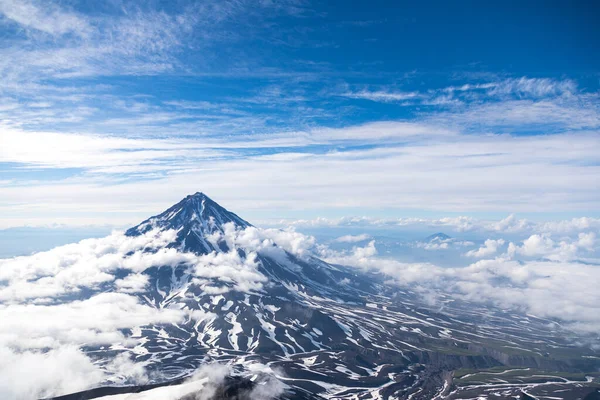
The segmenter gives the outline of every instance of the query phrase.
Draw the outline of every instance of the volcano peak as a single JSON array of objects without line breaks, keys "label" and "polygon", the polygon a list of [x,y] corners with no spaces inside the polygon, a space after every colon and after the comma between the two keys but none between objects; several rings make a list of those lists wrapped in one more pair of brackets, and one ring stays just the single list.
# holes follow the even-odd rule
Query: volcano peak
[{"label": "volcano peak", "polygon": [[[244,229],[252,225],[234,213],[229,211],[214,201],[203,192],[197,192],[187,196],[180,201],[163,212],[159,214],[149,218],[138,225],[126,231],[126,235],[131,236],[142,234],[157,228],[162,230],[171,229],[178,231],[178,241],[182,244],[195,242],[197,238],[204,244],[199,250],[203,252],[209,248],[204,249],[205,242],[204,237],[217,231],[223,231],[225,223],[233,223],[238,229]],[[193,238],[189,237],[193,234]]]}]

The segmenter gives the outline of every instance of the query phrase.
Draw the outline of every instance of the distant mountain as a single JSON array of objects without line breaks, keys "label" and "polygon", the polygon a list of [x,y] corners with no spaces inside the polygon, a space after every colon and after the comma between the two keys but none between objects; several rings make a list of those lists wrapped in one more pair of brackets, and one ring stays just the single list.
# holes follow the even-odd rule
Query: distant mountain
[{"label": "distant mountain", "polygon": [[449,235],[439,232],[434,234],[433,234],[425,238],[423,241],[427,243],[432,242],[441,242],[452,239]]},{"label": "distant mountain", "polygon": [[[248,267],[243,273],[256,274],[262,285],[254,288],[241,288],[219,274],[198,276],[189,264],[148,268],[144,272],[149,278],[147,289],[137,295],[141,301],[154,307],[196,310],[208,313],[209,317],[199,322],[191,320],[185,324],[141,326],[124,333],[139,344],[129,350],[138,361],[146,361],[158,385],[180,380],[201,366],[213,361],[225,362],[237,368],[258,360],[279,372],[278,377],[286,384],[283,398],[388,399],[409,399],[458,398],[467,392],[471,399],[497,392],[504,396],[519,395],[521,386],[483,385],[478,388],[456,386],[455,371],[495,368],[581,372],[599,367],[597,360],[582,357],[583,353],[558,333],[548,330],[548,321],[531,316],[515,317],[504,311],[442,298],[443,312],[422,302],[419,288],[403,289],[387,285],[385,277],[327,263],[309,254],[293,254],[277,244],[254,238],[255,228],[248,222],[222,207],[203,193],[197,193],[128,230],[126,235],[135,237],[154,229],[176,231],[175,239],[165,247],[216,260],[215,268],[228,263],[231,256]],[[121,347],[86,348],[97,359],[111,358]],[[122,388],[117,391],[92,391],[66,398],[91,398],[99,393],[121,393]],[[448,235],[438,233],[425,240],[448,240]],[[247,243],[260,243],[262,247],[254,251]],[[237,232],[244,240],[231,239]],[[138,392],[144,388],[124,389]]]}]

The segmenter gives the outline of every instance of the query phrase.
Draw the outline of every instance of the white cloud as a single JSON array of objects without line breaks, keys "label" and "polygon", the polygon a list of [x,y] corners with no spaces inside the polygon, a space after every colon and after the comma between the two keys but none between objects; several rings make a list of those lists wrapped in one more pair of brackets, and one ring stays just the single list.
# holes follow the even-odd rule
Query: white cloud
[{"label": "white cloud", "polygon": [[270,251],[275,245],[297,256],[304,256],[315,244],[315,237],[304,235],[295,231],[294,229],[265,229],[250,227],[243,230],[236,230],[234,224],[228,223],[224,225],[224,234],[217,233],[213,240],[217,240],[220,237],[224,238],[231,247],[236,246],[240,246],[253,252]]},{"label": "white cloud", "polygon": [[539,224],[538,230],[542,232],[569,233],[575,231],[580,231],[588,229],[593,229],[600,230],[600,218],[580,217],[582,218],[574,218],[570,220],[554,221],[550,221],[544,222]]},{"label": "white cloud", "polygon": [[268,278],[258,271],[258,265],[256,259],[256,253],[250,252],[242,259],[236,250],[225,253],[212,253],[198,258],[193,269],[193,276],[200,282],[205,282],[206,279],[210,280],[211,284],[203,288],[204,291],[209,287],[224,287],[216,285],[220,284],[233,284],[233,290],[245,292],[252,292],[261,291]]},{"label": "white cloud", "polygon": [[[234,209],[280,211],[297,209],[300,203],[304,210],[354,209],[427,210],[442,212],[463,212],[492,211],[521,212],[584,211],[593,210],[600,199],[594,189],[599,171],[593,161],[600,150],[597,134],[576,135],[551,135],[531,137],[461,135],[450,140],[433,140],[425,146],[418,143],[395,147],[329,153],[279,159],[256,157],[213,161],[195,166],[175,163],[176,168],[168,175],[153,180],[121,182],[118,186],[95,174],[81,179],[70,179],[48,183],[32,182],[25,186],[21,182],[2,187],[4,206],[0,208],[5,220],[34,222],[40,210],[48,219],[64,221],[68,213],[85,212],[83,218],[91,218],[88,210],[108,218],[119,218],[122,223],[131,223],[133,218],[128,219],[113,213],[109,214],[111,210],[137,210],[140,217],[175,202],[189,192],[194,192],[201,188]],[[45,162],[41,146],[35,154],[24,146],[20,147],[31,164],[37,156],[41,163]],[[364,132],[360,129],[348,131],[347,137],[337,131],[332,137],[351,138],[376,129],[372,127]],[[115,166],[135,166],[137,161],[125,160],[125,154],[120,154]],[[107,153],[103,150],[87,157],[91,164]],[[379,132],[380,136],[395,135],[394,130]],[[164,186],[171,188],[166,192],[155,189]],[[65,168],[72,156],[65,155]],[[8,154],[6,158],[16,162],[15,156]],[[312,195],[318,186],[318,197]],[[404,171],[390,175],[389,171]],[[245,196],[236,196],[242,190]],[[140,198],[151,199],[141,203]]]},{"label": "white cloud", "polygon": [[576,245],[581,248],[587,249],[588,250],[592,250],[595,248],[596,242],[596,234],[593,232],[582,232],[578,234],[578,240]]},{"label": "white cloud", "polygon": [[181,168],[187,168],[188,164],[176,162],[180,159],[185,159],[192,157],[199,159],[207,159],[224,156],[226,153],[209,149],[204,145],[186,140],[132,139],[97,135],[65,134],[49,132],[32,132],[0,127],[0,139],[3,145],[0,151],[0,160],[7,162],[14,162],[24,164],[36,168],[86,168],[98,173],[141,172],[145,170],[152,172],[171,169],[179,164]]},{"label": "white cloud", "polygon": [[[160,258],[167,255],[171,252],[161,247],[174,240],[175,231],[152,231],[137,237],[127,237],[118,231],[103,239],[87,239],[77,243],[58,247],[49,251],[37,253],[31,256],[0,260],[0,301],[8,302],[34,298],[55,297],[78,292],[83,288],[98,288],[100,284],[111,283],[114,279],[112,272],[119,268],[124,268],[139,272],[155,263],[166,261]],[[155,253],[146,253],[144,249],[160,249]]]},{"label": "white cloud", "polygon": [[65,343],[77,345],[88,344],[103,344],[122,343],[127,344],[128,340],[120,330],[152,324],[168,324],[184,322],[191,319],[200,320],[209,317],[204,312],[164,308],[160,309],[141,304],[137,298],[130,295],[119,293],[101,293],[86,300],[67,302],[53,305],[33,304],[18,304],[0,305],[0,316],[3,322],[0,328],[0,345],[18,349],[57,348]]},{"label": "white cloud", "polygon": [[435,241],[427,243],[419,242],[416,243],[416,246],[422,248],[426,250],[445,250],[449,248],[451,241],[447,240],[448,241]]},{"label": "white cloud", "polygon": [[249,365],[248,368],[251,372],[260,374],[261,378],[254,387],[249,394],[249,398],[253,400],[267,400],[280,398],[287,386],[278,378],[286,376],[283,370],[279,368],[256,362]]},{"label": "white cloud", "polygon": [[44,32],[53,35],[60,35],[71,32],[82,35],[86,34],[90,28],[85,19],[73,13],[65,11],[60,9],[50,2],[40,3],[33,1],[25,1],[4,0],[0,2],[0,14],[22,26]]},{"label": "white cloud", "polygon": [[[226,240],[231,251],[198,255],[165,246],[175,240],[176,232],[172,230],[162,231],[154,230],[132,238],[117,231],[105,238],[84,240],[78,243],[62,246],[32,255],[0,260],[0,300],[8,304],[29,301],[51,300],[78,293],[84,288],[98,291],[102,287],[109,287],[122,293],[137,293],[147,285],[148,277],[141,273],[152,267],[171,267],[184,266],[192,275],[196,282],[203,285],[204,290],[236,290],[246,292],[260,291],[268,278],[258,271],[257,253],[264,252],[284,260],[286,256],[282,249],[301,257],[307,254],[315,243],[315,239],[290,230],[248,228],[244,230],[236,230],[234,224],[226,224],[224,234],[217,233],[207,238],[215,243],[220,239]],[[124,270],[130,273],[119,280],[114,278],[116,270]],[[246,254],[243,258],[235,249],[238,245],[246,249]]]},{"label": "white cloud", "polygon": [[518,246],[512,243],[509,246],[508,255],[512,257],[518,254],[528,257],[540,257],[558,261],[568,261],[576,259],[584,253],[594,252],[596,243],[596,234],[593,232],[580,232],[577,237],[566,237],[559,241],[553,240],[549,234],[534,234],[524,240],[522,245]]},{"label": "white cloud", "polygon": [[335,242],[344,243],[354,243],[370,239],[370,235],[366,234],[362,234],[358,235],[346,235],[339,237],[334,240]]},{"label": "white cloud", "polygon": [[495,240],[491,239],[487,239],[482,247],[476,250],[471,250],[465,253],[465,256],[470,257],[478,258],[482,258],[487,257],[496,253],[500,246],[504,245],[505,241],[502,239]]},{"label": "white cloud", "polygon": [[500,102],[493,102],[474,105],[460,113],[448,113],[437,115],[431,118],[439,123],[460,124],[464,126],[498,128],[505,130],[520,131],[532,126],[542,131],[551,132],[561,131],[565,129],[582,130],[586,129],[595,130],[600,126],[600,118],[595,100],[586,106],[587,99],[574,99],[508,100]]},{"label": "white cloud", "polygon": [[564,80],[556,80],[545,78],[532,78],[522,77],[515,79],[507,79],[494,84],[490,87],[487,93],[491,95],[529,95],[535,97],[543,97],[555,95],[574,94],[577,90],[577,84],[573,81],[568,79]]},{"label": "white cloud", "polygon": [[492,222],[487,225],[484,229],[500,232],[510,233],[513,232],[520,232],[535,229],[536,225],[531,222],[524,219],[517,219],[515,215],[512,214],[507,217],[497,222]]},{"label": "white cloud", "polygon": [[[42,180],[8,179],[0,183],[4,203],[0,208],[2,226],[60,220],[86,223],[112,218],[114,223],[125,224],[158,204],[164,204],[199,188],[228,200],[240,208],[289,211],[307,207],[317,210],[359,208],[461,212],[588,211],[599,201],[596,191],[599,117],[598,94],[579,89],[575,80],[521,77],[459,85],[420,92],[392,90],[383,84],[378,90],[346,90],[348,96],[381,101],[439,101],[453,106],[419,114],[411,120],[377,121],[349,127],[340,116],[335,128],[314,124],[315,119],[331,112],[329,103],[309,108],[307,98],[326,103],[321,86],[310,96],[307,88],[275,83],[258,89],[264,105],[303,102],[301,119],[286,115],[279,131],[270,122],[282,116],[238,106],[242,101],[214,99],[200,101],[172,98],[155,98],[146,93],[122,94],[119,81],[103,80],[101,84],[84,84],[73,78],[155,74],[175,71],[186,76],[206,74],[202,66],[188,66],[182,50],[208,51],[213,44],[240,39],[228,27],[244,18],[295,12],[289,5],[207,1],[168,11],[115,3],[86,14],[76,3],[4,0],[0,5],[1,23],[17,29],[7,29],[9,39],[0,52],[0,89],[4,95],[0,107],[0,162],[10,163],[11,172],[43,169]],[[521,135],[524,126],[532,126],[546,135]],[[152,200],[141,211],[137,192]],[[102,215],[74,215],[81,206]],[[167,194],[156,187],[171,187]],[[304,122],[290,126],[290,119]],[[211,136],[215,132],[228,134],[219,137]],[[240,199],[239,191],[249,194]],[[350,101],[338,96],[335,101]],[[298,126],[316,126],[304,130]]]},{"label": "white cloud", "polygon": [[360,140],[364,142],[374,143],[393,140],[399,141],[403,141],[409,138],[416,140],[434,137],[447,137],[451,138],[457,135],[458,131],[452,129],[445,126],[429,124],[421,122],[384,121],[366,123],[361,125],[333,129],[331,128],[319,128],[308,132],[310,138],[322,143],[345,141]]},{"label": "white cloud", "polygon": [[15,24],[19,29],[7,30],[7,46],[3,46],[0,53],[0,70],[5,78],[0,86],[17,84],[21,82],[36,82],[56,78],[122,75],[149,75],[177,72],[186,74],[193,70],[198,73],[204,72],[198,62],[192,66],[183,64],[180,56],[183,49],[200,51],[205,58],[214,43],[231,43],[240,37],[240,33],[230,28],[229,23],[234,22],[249,29],[255,28],[251,23],[274,15],[289,14],[292,8],[282,4],[239,2],[206,1],[199,3],[181,4],[177,7],[165,9],[154,4],[136,4],[125,2],[110,2],[90,12],[75,1],[70,3],[31,0],[2,0],[0,7],[0,25]]},{"label": "white cloud", "polygon": [[[26,399],[53,396],[86,389],[107,382],[144,383],[147,379],[144,362],[134,362],[127,353],[118,354],[114,359],[95,362],[79,350],[80,346],[116,346],[122,349],[133,349],[140,341],[127,334],[128,330],[149,325],[177,324],[211,318],[212,314],[197,310],[164,307],[158,308],[140,302],[139,298],[130,294],[144,289],[149,280],[142,272],[153,266],[187,266],[193,284],[199,284],[205,293],[219,293],[225,290],[260,291],[267,278],[258,271],[257,253],[265,252],[285,262],[288,257],[283,249],[301,257],[307,256],[315,240],[290,230],[284,231],[272,229],[262,230],[252,227],[245,230],[235,230],[234,224],[226,224],[224,234],[210,236],[209,240],[225,239],[234,251],[198,255],[164,247],[175,239],[175,231],[151,231],[138,237],[127,237],[117,231],[105,238],[89,239],[30,256],[0,260],[0,283],[3,300],[0,306],[0,394],[5,397]],[[229,369],[225,370],[212,366],[197,373],[190,382],[202,381],[202,393],[208,399]],[[263,381],[256,393],[257,398],[270,398],[271,394],[281,392],[283,386],[276,381]],[[156,390],[157,398],[178,398],[187,384],[175,389]],[[82,289],[91,289],[92,294],[79,300],[60,296]],[[113,285],[112,291],[98,293],[97,286],[101,283]],[[115,270],[132,272],[123,278],[115,280]],[[244,246],[247,255],[241,257],[236,246]]]},{"label": "white cloud", "polygon": [[[554,221],[536,222],[525,219],[517,219],[516,215],[512,214],[502,220],[483,220],[467,216],[434,218],[388,218],[354,217],[330,218],[320,217],[309,220],[279,220],[276,225],[302,227],[373,227],[377,228],[394,227],[401,229],[405,227],[443,227],[458,232],[485,232],[512,234],[524,234],[536,232],[543,232],[549,234],[570,234],[589,229],[600,229],[600,219],[585,217]],[[271,220],[264,223],[272,223]]]},{"label": "white cloud", "polygon": [[[132,363],[127,354],[121,353],[109,364],[107,371],[92,363],[90,359],[77,348],[70,346],[66,346],[58,350],[52,350],[46,353],[34,352],[14,353],[9,350],[0,348],[0,353],[3,357],[0,361],[0,395],[7,399],[25,400],[52,397],[84,390],[100,384],[109,376],[116,374],[128,376],[129,383],[142,384],[146,382],[147,378],[145,371],[139,364]],[[194,395],[195,400],[207,400],[212,398],[217,390],[224,382],[225,378],[233,372],[229,366],[217,363],[211,363],[202,366],[181,384],[156,388],[139,393],[131,393],[101,397],[101,399],[122,400],[178,400],[185,396]],[[273,397],[262,397],[267,400]],[[22,371],[29,371],[25,375]]]},{"label": "white cloud", "polygon": [[4,399],[13,399],[26,400],[52,397],[84,390],[101,382],[105,377],[103,372],[85,355],[75,346],[67,346],[44,353],[28,351],[22,353],[18,353],[6,347],[0,346],[0,396]]},{"label": "white cloud", "polygon": [[[600,271],[596,265],[588,265],[556,257],[555,261],[521,260],[513,260],[505,256],[479,261],[463,267],[443,268],[431,263],[404,263],[390,258],[378,257],[374,242],[363,248],[356,248],[351,252],[337,252],[327,249],[321,249],[321,256],[332,263],[352,266],[366,270],[379,271],[389,276],[395,284],[402,286],[418,287],[427,294],[437,291],[470,301],[493,303],[497,306],[530,313],[540,317],[556,318],[563,321],[566,327],[582,332],[596,332],[600,327],[600,296],[595,288],[600,277]],[[522,246],[531,254],[541,254],[548,250],[553,254],[564,250],[560,245],[550,248],[542,237],[535,237]],[[581,234],[573,242],[584,245],[589,244],[590,236]],[[497,241],[481,248],[483,253],[491,253],[491,249],[501,243]]]},{"label": "white cloud", "polygon": [[341,94],[341,96],[350,98],[355,99],[363,99],[380,102],[397,102],[416,99],[422,96],[417,92],[379,91],[374,91],[362,90],[355,92],[346,92]]},{"label": "white cloud", "polygon": [[438,89],[432,89],[422,92],[413,91],[409,92],[398,91],[390,88],[385,88],[378,90],[369,90],[365,89],[341,93],[340,96],[355,99],[364,99],[379,102],[398,102],[412,105],[419,104],[444,106],[451,105],[465,105],[476,100],[498,101],[500,99],[517,99],[530,98],[537,99],[552,98],[558,96],[575,96],[578,91],[577,83],[570,79],[558,80],[547,78],[535,78],[522,77],[518,78],[510,78],[498,81],[484,83],[466,84],[459,86],[451,86]]},{"label": "white cloud", "polygon": [[536,234],[531,236],[523,242],[523,245],[519,248],[518,252],[524,255],[529,256],[537,256],[546,255],[551,252],[554,248],[554,243],[551,238],[541,235]]},{"label": "white cloud", "polygon": [[378,252],[375,246],[375,242],[376,241],[372,240],[364,247],[354,247],[353,250],[353,257],[355,257],[359,259],[362,259],[370,257],[375,256]]},{"label": "white cloud", "polygon": [[123,382],[130,385],[135,384],[139,385],[146,384],[150,381],[146,368],[146,362],[136,362],[129,353],[123,352],[118,354],[108,362],[103,365],[103,369],[110,380],[114,382]]},{"label": "white cloud", "polygon": [[[223,385],[225,378],[230,375],[245,375],[247,379],[251,375],[260,375],[259,379],[254,381],[255,387],[247,394],[249,399],[256,400],[268,400],[276,398],[282,394],[286,386],[276,376],[275,371],[266,365],[255,362],[248,362],[243,366],[248,369],[241,372],[233,370],[230,366],[213,362],[202,366],[190,377],[181,384],[161,387],[134,394],[113,395],[98,398],[104,400],[176,400],[193,395],[195,400],[208,400],[213,398],[219,386]],[[281,376],[281,372],[277,370],[277,376]]]},{"label": "white cloud", "polygon": [[122,279],[115,280],[115,286],[117,290],[122,293],[134,293],[141,292],[145,290],[148,284],[150,276],[138,273],[136,274],[131,274]]},{"label": "white cloud", "polygon": [[414,225],[443,226],[447,226],[459,231],[467,231],[477,229],[483,229],[483,225],[487,222],[477,220],[471,217],[464,216],[458,217],[447,217],[438,219],[418,218],[376,218],[364,216],[334,218],[318,217],[314,219],[306,220],[281,220],[277,223],[282,226],[313,227],[353,227],[357,226],[374,227],[397,226],[401,227]]},{"label": "white cloud", "polygon": [[51,397],[83,390],[100,384],[106,380],[130,384],[144,383],[148,380],[143,363],[134,362],[127,353],[116,354],[115,358],[101,365],[94,362],[78,348],[82,345],[119,344],[127,346],[134,345],[137,341],[124,337],[122,330],[148,324],[179,323],[189,318],[200,319],[206,317],[199,312],[191,313],[180,310],[158,309],[139,304],[136,298],[124,294],[104,293],[87,300],[53,305],[0,305],[0,317],[3,323],[0,329],[0,397],[10,399],[30,399]]},{"label": "white cloud", "polygon": [[[267,280],[257,269],[257,254],[267,254],[282,262],[287,262],[287,254],[274,244],[299,257],[310,257],[315,251],[331,262],[385,273],[398,285],[418,286],[425,295],[440,291],[471,301],[492,302],[501,307],[516,309],[545,317],[562,319],[570,328],[591,332],[600,328],[598,305],[600,301],[593,287],[600,277],[597,267],[570,261],[563,255],[595,250],[596,237],[594,232],[583,232],[555,241],[541,234],[531,235],[519,246],[512,244],[507,254],[492,260],[483,260],[459,268],[442,268],[430,263],[404,263],[379,256],[374,239],[363,247],[356,246],[348,251],[337,252],[316,244],[315,239],[292,230],[260,229],[252,227],[236,231],[233,224],[226,224],[223,232],[208,237],[210,241],[225,240],[231,248],[238,245],[245,249],[246,257],[242,259],[237,251],[214,253],[198,256],[171,249],[157,248],[174,239],[174,232],[150,232],[139,237],[125,237],[118,233],[102,239],[91,239],[32,256],[3,260],[1,281],[14,283],[56,279],[59,289],[64,283],[95,286],[99,278],[81,280],[83,276],[95,276],[94,271],[108,274],[105,281],[126,293],[99,293],[87,299],[57,304],[52,299],[56,294],[37,293],[35,301],[19,304],[24,295],[10,297],[12,302],[0,305],[0,351],[13,364],[56,362],[71,363],[84,373],[68,382],[63,378],[72,372],[64,368],[65,374],[49,374],[31,384],[32,377],[25,377],[13,384],[0,380],[0,388],[7,393],[58,393],[95,384],[108,378],[143,382],[146,376],[143,364],[135,363],[124,355],[108,364],[94,365],[76,349],[81,345],[119,344],[125,348],[136,346],[137,340],[122,333],[135,327],[153,324],[167,324],[209,318],[204,312],[165,308],[159,309],[140,303],[137,298],[127,293],[139,290],[148,282],[142,273],[147,267],[165,265],[187,265],[193,281],[207,293],[219,293],[225,290],[258,291]],[[504,240],[487,240],[484,246],[472,253],[476,258],[495,254]],[[116,268],[131,270],[131,274],[114,282],[111,273]],[[282,386],[274,381],[274,386],[259,395],[281,392]],[[518,257],[543,257],[557,261],[518,260]],[[73,280],[59,277],[65,270]],[[37,349],[52,349],[44,355]],[[77,274],[68,270],[82,268]],[[144,253],[141,249],[154,249]]]},{"label": "white cloud", "polygon": [[[181,46],[181,39],[197,22],[197,14],[188,11],[174,15],[124,4],[113,8],[109,5],[103,11],[92,15],[76,13],[51,2],[26,1],[16,2],[8,0],[2,2],[1,12],[11,21],[24,28],[28,34],[24,37],[18,34],[12,38],[13,46],[7,46],[2,49],[3,58],[10,57],[11,62],[0,62],[0,69],[8,79],[6,83],[17,83],[21,81],[38,81],[40,76],[47,78],[64,78],[97,75],[110,75],[153,74],[172,70],[177,63],[173,53]],[[38,31],[49,35],[36,35]]]}]

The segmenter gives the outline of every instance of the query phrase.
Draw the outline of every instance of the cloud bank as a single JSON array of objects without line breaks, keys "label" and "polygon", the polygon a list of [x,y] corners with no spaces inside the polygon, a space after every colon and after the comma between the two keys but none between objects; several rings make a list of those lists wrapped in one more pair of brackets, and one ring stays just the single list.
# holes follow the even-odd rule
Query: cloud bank
[{"label": "cloud bank", "polygon": [[[0,260],[0,395],[5,398],[28,399],[50,397],[87,389],[107,382],[133,384],[143,383],[148,379],[144,363],[130,359],[140,341],[127,333],[136,328],[150,325],[177,324],[208,319],[213,315],[202,311],[165,307],[157,308],[134,294],[148,290],[149,275],[144,272],[153,267],[183,267],[191,276],[191,284],[198,285],[203,292],[216,294],[231,290],[249,293],[260,292],[268,279],[258,269],[257,255],[262,252],[287,260],[286,251],[300,257],[308,256],[315,240],[290,230],[248,228],[236,231],[234,224],[226,224],[223,231],[207,237],[211,241],[225,240],[232,250],[201,255],[184,252],[165,246],[175,240],[176,232],[154,230],[133,238],[117,231],[104,238],[86,240],[29,256]],[[81,350],[82,346],[115,346],[122,351],[110,362],[99,362]],[[267,399],[283,389],[275,378],[257,385],[256,398]],[[193,390],[198,392],[197,382],[206,378],[207,371],[214,373],[212,366],[194,378]],[[177,389],[160,389],[160,395],[179,396],[179,389],[186,390],[185,385]],[[219,381],[208,385],[202,384],[202,392],[208,397]],[[245,248],[246,254],[242,257],[236,248]]]},{"label": "cloud bank", "polygon": [[[585,333],[596,333],[600,328],[600,296],[594,288],[600,277],[600,266],[599,249],[593,232],[586,232],[556,242],[548,236],[531,235],[519,243],[509,242],[506,247],[503,239],[487,239],[482,246],[466,252],[464,266],[452,268],[441,267],[433,263],[406,263],[378,255],[375,240],[364,247],[355,247],[351,250],[339,252],[321,248],[320,253],[323,258],[332,263],[352,266],[369,271],[381,272],[390,278],[390,282],[400,286],[417,287],[427,291],[443,293],[468,301],[488,303],[498,307],[555,319],[569,329]],[[468,258],[483,258],[470,264]],[[498,255],[502,248],[506,250]]]},{"label": "cloud bank", "polygon": [[[436,253],[460,249],[464,259],[463,266],[450,268],[439,266],[432,262],[408,263],[379,255],[377,240],[366,234],[341,236],[335,243],[354,246],[346,250],[334,250],[295,230],[263,229],[252,227],[239,231],[230,223],[206,239],[215,243],[225,241],[230,249],[244,248],[245,257],[236,250],[199,255],[164,247],[175,239],[174,231],[151,231],[137,237],[127,237],[117,231],[105,238],[87,240],[29,256],[0,260],[0,355],[0,392],[9,397],[26,398],[56,395],[82,389],[105,382],[142,382],[146,379],[145,364],[132,360],[126,351],[110,362],[98,363],[80,350],[83,345],[119,345],[119,349],[134,349],[139,340],[125,333],[140,326],[181,323],[204,320],[212,316],[204,312],[165,307],[157,308],[138,298],[135,293],[146,290],[149,280],[147,269],[157,267],[185,268],[193,284],[206,293],[218,294],[227,291],[254,293],[262,291],[269,279],[260,272],[259,255],[264,254],[286,263],[289,253],[302,258],[318,256],[332,263],[383,273],[394,285],[420,288],[428,293],[440,293],[469,301],[480,302],[556,320],[557,324],[580,333],[594,333],[600,329],[600,301],[595,286],[600,277],[598,240],[594,229],[573,230],[589,224],[576,221],[570,224],[560,223],[546,226],[560,233],[521,233],[522,240],[486,239],[476,243],[455,240],[435,242],[452,246],[436,248]],[[487,225],[501,230],[508,226],[530,226],[510,220]],[[38,373],[14,376],[14,364]],[[46,374],[44,366],[49,364],[65,366]],[[369,239],[364,247],[356,244]]]}]

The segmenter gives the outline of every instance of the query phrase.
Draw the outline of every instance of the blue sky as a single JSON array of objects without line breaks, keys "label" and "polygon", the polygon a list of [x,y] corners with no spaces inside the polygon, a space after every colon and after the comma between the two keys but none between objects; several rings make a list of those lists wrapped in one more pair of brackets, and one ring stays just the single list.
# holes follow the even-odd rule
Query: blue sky
[{"label": "blue sky", "polygon": [[202,191],[252,221],[333,218],[361,215],[376,218],[466,216],[498,219],[513,213],[536,220],[600,216],[600,101],[600,67],[598,7],[590,2],[432,2],[417,4],[412,2],[210,1],[137,2],[113,0],[104,2],[0,0],[0,228],[57,225],[126,226],[158,212],[190,193]]}]

